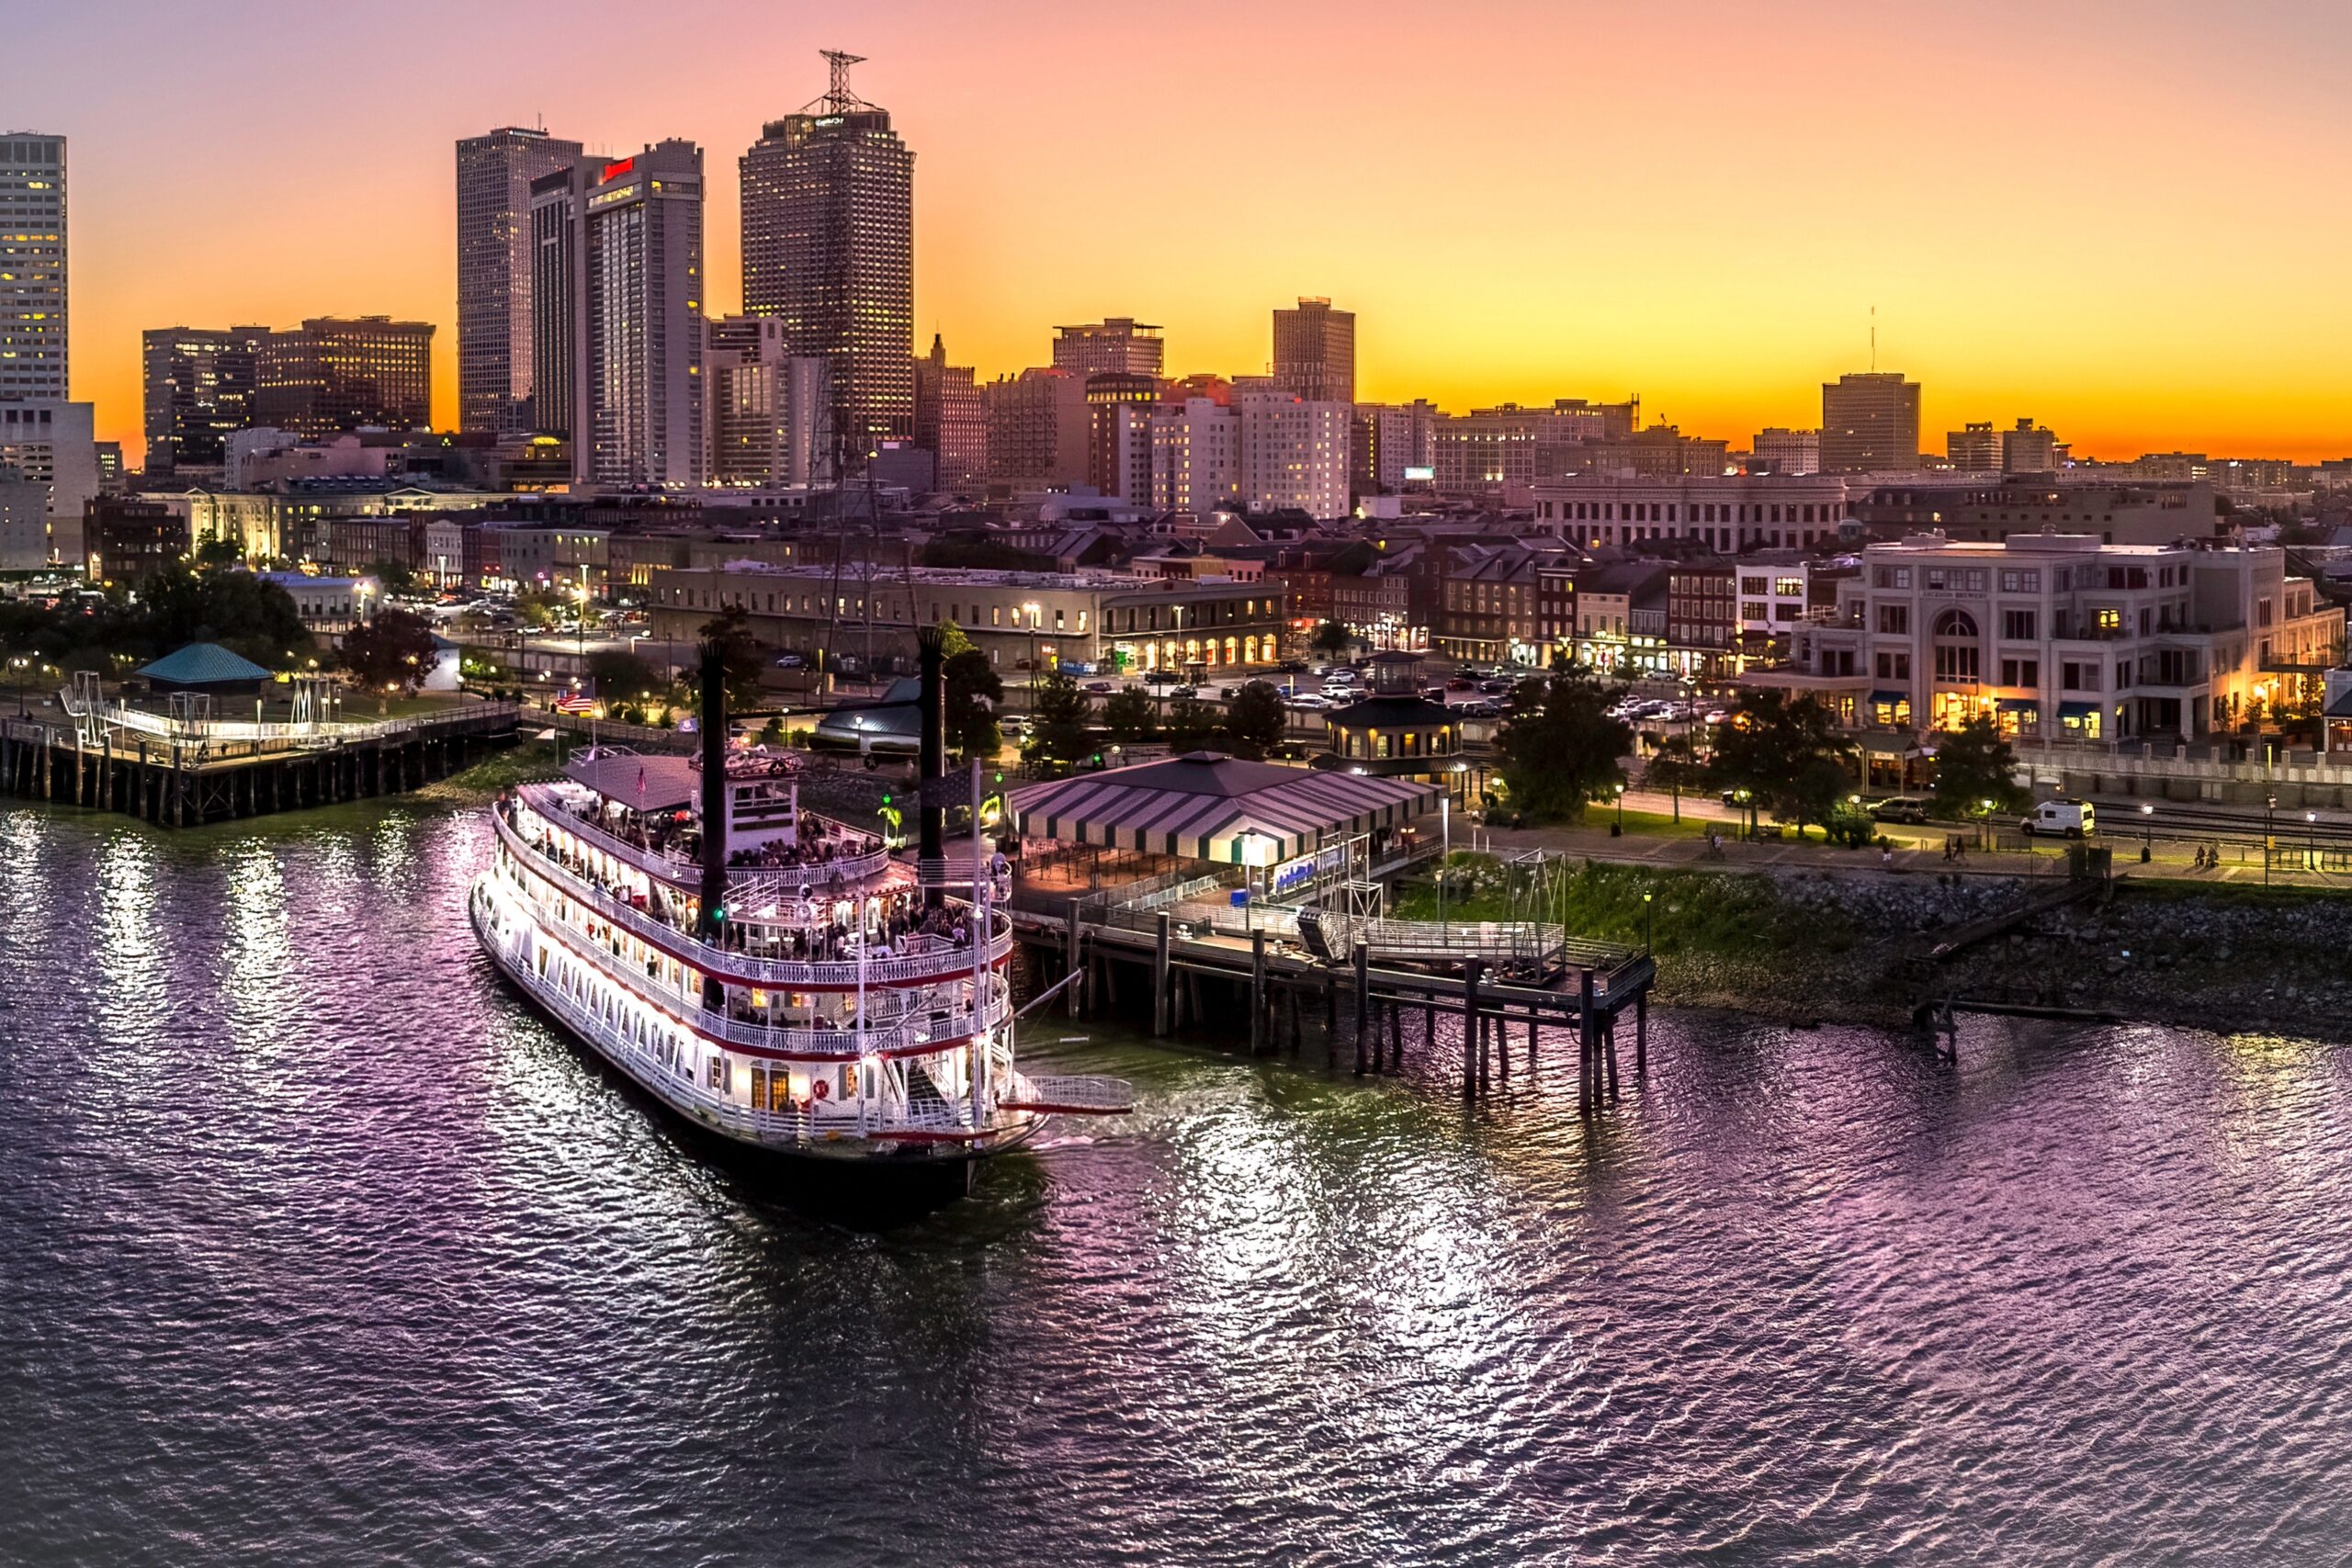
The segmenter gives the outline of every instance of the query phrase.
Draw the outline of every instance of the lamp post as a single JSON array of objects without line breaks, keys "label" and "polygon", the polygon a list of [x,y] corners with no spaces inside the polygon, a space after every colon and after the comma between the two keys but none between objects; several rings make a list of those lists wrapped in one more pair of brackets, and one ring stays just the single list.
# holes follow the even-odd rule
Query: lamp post
[{"label": "lamp post", "polygon": [[2313,871],[2319,869],[2316,855],[2316,811],[2306,811],[2307,831],[2307,848],[2306,869]]},{"label": "lamp post", "polygon": [[2143,802],[2140,809],[2143,818],[2143,846],[2142,857],[2143,863],[2148,863],[2153,858],[2153,803]]},{"label": "lamp post", "polygon": [[1649,956],[1653,950],[1654,925],[1653,917],[1654,893],[1646,891],[1643,894],[1645,922],[1645,956]]},{"label": "lamp post", "polygon": [[1623,800],[1626,790],[1625,784],[1621,782],[1615,785],[1615,827],[1618,833],[1622,835],[1623,810]]},{"label": "lamp post", "polygon": [[2277,805],[2276,793],[2266,795],[2266,822],[2264,879],[2266,887],[2269,885],[2275,841],[2275,812]]}]

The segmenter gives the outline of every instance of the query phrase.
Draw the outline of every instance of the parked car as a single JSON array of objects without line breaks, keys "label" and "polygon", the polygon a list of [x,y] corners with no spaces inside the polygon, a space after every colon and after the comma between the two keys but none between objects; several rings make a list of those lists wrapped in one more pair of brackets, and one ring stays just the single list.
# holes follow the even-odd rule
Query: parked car
[{"label": "parked car", "polygon": [[1178,699],[1194,699],[1200,695],[1198,689],[1191,684],[1180,684],[1168,691],[1167,695]]},{"label": "parked car", "polygon": [[1493,700],[1483,698],[1457,705],[1454,711],[1464,716],[1486,717],[1498,716],[1501,711],[1500,705]]},{"label": "parked car", "polygon": [[1442,704],[1446,702],[1448,688],[1442,683],[1425,688],[1422,694],[1425,699],[1433,702]]},{"label": "parked car", "polygon": [[1510,691],[1514,683],[1507,680],[1496,678],[1488,678],[1478,682],[1476,688],[1479,692],[1490,694],[1499,694]]},{"label": "parked car", "polygon": [[1110,681],[1096,680],[1085,682],[1083,690],[1091,694],[1108,694],[1117,690],[1115,684]]},{"label": "parked car", "polygon": [[1477,682],[1467,674],[1458,673],[1446,682],[1449,690],[1464,692],[1476,690]]},{"label": "parked car", "polygon": [[1929,814],[1929,801],[1920,797],[1896,796],[1872,803],[1868,808],[1869,815],[1877,821],[1917,825],[1927,823]]},{"label": "parked car", "polygon": [[805,660],[804,656],[797,653],[786,652],[777,657],[775,661],[775,667],[781,669],[797,669],[803,667]]},{"label": "parked car", "polygon": [[2095,807],[2089,801],[2077,799],[2056,799],[2041,803],[2020,820],[2020,831],[2026,835],[2052,834],[2072,838],[2086,837],[2096,831]]},{"label": "parked car", "polygon": [[1295,676],[1308,673],[1310,668],[1306,661],[1296,660],[1287,660],[1275,664],[1274,669],[1277,673]]},{"label": "parked car", "polygon": [[1179,677],[1171,671],[1162,669],[1155,669],[1141,677],[1145,684],[1157,686],[1172,684],[1178,682]]},{"label": "parked car", "polygon": [[1327,697],[1315,694],[1297,694],[1286,698],[1283,705],[1288,708],[1305,711],[1317,711],[1327,709],[1334,705]]}]

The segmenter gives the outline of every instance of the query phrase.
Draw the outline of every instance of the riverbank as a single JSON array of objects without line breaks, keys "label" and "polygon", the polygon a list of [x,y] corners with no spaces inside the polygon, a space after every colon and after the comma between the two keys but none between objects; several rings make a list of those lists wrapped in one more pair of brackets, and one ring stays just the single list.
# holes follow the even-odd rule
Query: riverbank
[{"label": "riverbank", "polygon": [[[2003,937],[1923,969],[1913,962],[1933,935],[2007,909],[2052,886],[2049,878],[1913,875],[1872,877],[1813,871],[1707,872],[1584,861],[1557,882],[1548,913],[1578,937],[1652,946],[1659,960],[1658,1001],[1672,1006],[1731,1010],[1786,1021],[1906,1022],[1914,998],[1924,992],[2019,1006],[2069,1009],[2235,1033],[2280,1032],[2329,1040],[2343,1035],[2352,1016],[2352,980],[2343,958],[2352,948],[2352,897],[2301,889],[2265,889],[2116,878],[2101,897],[2041,917]],[[1484,857],[1456,857],[1471,884],[1448,899],[1457,919],[1510,919],[1515,914],[1499,863]],[[1398,912],[1425,919],[1436,913],[1433,893],[1419,888],[1400,900]]]}]

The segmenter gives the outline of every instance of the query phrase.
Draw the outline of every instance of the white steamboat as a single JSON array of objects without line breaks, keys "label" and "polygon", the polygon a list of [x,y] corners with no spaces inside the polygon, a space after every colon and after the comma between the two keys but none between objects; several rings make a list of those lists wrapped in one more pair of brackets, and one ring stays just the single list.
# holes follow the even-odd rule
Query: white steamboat
[{"label": "white steamboat", "polygon": [[[1007,871],[974,828],[970,877],[947,887],[944,856],[926,855],[922,872],[895,859],[879,837],[800,807],[797,755],[722,745],[714,734],[691,760],[605,748],[572,758],[562,779],[516,787],[495,806],[496,861],[471,889],[470,918],[495,965],[536,1003],[645,1092],[732,1151],[771,1159],[819,1203],[889,1216],[934,1206],[966,1192],[977,1161],[1027,1142],[1053,1114],[1114,1114],[1131,1108],[1128,1086],[1114,1078],[1024,1077],[1015,1059]],[[707,831],[717,806],[724,830]]]}]

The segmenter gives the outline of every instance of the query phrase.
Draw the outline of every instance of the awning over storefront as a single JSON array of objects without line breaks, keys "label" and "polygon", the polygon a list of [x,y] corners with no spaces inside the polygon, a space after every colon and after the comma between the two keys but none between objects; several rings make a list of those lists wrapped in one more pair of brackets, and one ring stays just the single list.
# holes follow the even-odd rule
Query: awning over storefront
[{"label": "awning over storefront", "polygon": [[2037,712],[2040,705],[2034,699],[2016,698],[2000,699],[1997,705],[2001,712],[2022,714]]},{"label": "awning over storefront", "polygon": [[2058,716],[2062,722],[2080,722],[2098,717],[2100,712],[2098,705],[2092,703],[2075,702],[2059,704]]},{"label": "awning over storefront", "polygon": [[1431,784],[1333,771],[1319,772],[1244,761],[1208,751],[1027,786],[1013,792],[1010,807],[1023,836],[1235,863],[1272,863],[1305,853],[1321,844],[1406,822],[1435,807],[1442,792]]},{"label": "awning over storefront", "polygon": [[1869,693],[1868,703],[1871,705],[1907,705],[1911,699],[1908,692],[1897,690],[1878,690]]}]

